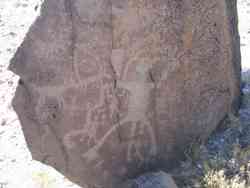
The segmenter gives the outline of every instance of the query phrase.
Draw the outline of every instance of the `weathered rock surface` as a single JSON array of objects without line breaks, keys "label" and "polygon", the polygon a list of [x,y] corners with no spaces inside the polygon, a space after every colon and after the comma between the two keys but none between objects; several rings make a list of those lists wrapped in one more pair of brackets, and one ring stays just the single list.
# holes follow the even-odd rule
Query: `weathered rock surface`
[{"label": "weathered rock surface", "polygon": [[240,92],[240,58],[236,6],[235,0],[143,0],[45,0],[39,17],[33,25],[11,63],[10,69],[21,77],[13,104],[22,124],[25,137],[34,158],[52,166],[82,186],[109,188],[119,187],[120,183],[135,177],[148,170],[171,167],[187,144],[195,139],[205,139],[229,111],[237,112]]}]

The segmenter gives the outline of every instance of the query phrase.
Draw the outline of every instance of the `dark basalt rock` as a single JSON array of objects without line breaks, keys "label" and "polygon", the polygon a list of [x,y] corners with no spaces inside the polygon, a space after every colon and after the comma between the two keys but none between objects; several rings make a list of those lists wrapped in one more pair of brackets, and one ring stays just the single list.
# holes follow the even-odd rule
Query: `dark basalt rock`
[{"label": "dark basalt rock", "polygon": [[80,185],[84,186],[108,188],[119,187],[120,183],[150,170],[171,167],[178,159],[183,149],[188,143],[197,138],[206,139],[228,112],[237,112],[240,92],[240,52],[237,24],[236,1],[232,0],[149,0],[45,0],[40,15],[30,29],[24,41],[17,51],[9,68],[21,77],[13,104],[22,124],[25,137],[34,159],[41,161],[52,166]]}]

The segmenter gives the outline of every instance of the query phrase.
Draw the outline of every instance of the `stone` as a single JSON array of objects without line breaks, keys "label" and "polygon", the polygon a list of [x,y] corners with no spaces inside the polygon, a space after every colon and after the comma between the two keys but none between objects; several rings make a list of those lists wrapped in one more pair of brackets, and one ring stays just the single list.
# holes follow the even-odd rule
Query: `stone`
[{"label": "stone", "polygon": [[162,171],[158,171],[160,172],[147,173],[135,179],[125,182],[122,188],[177,188],[177,186],[171,175],[166,173]]},{"label": "stone", "polygon": [[237,23],[236,0],[88,0],[44,0],[40,15],[32,26],[12,60],[9,68],[21,78],[12,104],[19,117],[28,146],[34,159],[50,165],[83,187],[115,188],[128,179],[135,178],[146,172],[173,167],[182,156],[183,150],[189,143],[198,140],[205,140],[228,113],[237,113],[240,93],[240,52]]}]

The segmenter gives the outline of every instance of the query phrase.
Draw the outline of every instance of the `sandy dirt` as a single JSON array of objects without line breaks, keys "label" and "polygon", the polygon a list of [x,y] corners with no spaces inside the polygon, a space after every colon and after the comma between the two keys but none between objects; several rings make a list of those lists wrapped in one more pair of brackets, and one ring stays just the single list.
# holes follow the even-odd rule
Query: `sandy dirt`
[{"label": "sandy dirt", "polygon": [[[39,8],[37,9],[42,2],[42,0],[0,0],[0,89],[0,169],[0,188],[65,188],[80,188],[69,181],[68,180],[51,168],[41,164],[39,162],[32,160],[31,156],[25,142],[19,121],[11,105],[11,101],[13,97],[17,83],[18,77],[7,70],[8,65],[11,58],[22,41],[28,29],[36,17],[39,13]],[[238,0],[239,17],[239,27],[241,38],[242,64],[243,70],[250,69],[250,0]]]},{"label": "sandy dirt", "polygon": [[11,105],[11,101],[14,95],[18,77],[7,70],[8,65],[11,58],[22,41],[29,27],[39,13],[39,5],[43,1],[39,0],[0,0],[0,188],[59,188],[77,188],[73,184],[53,169],[39,163],[39,162],[32,160],[30,153],[26,145],[21,128],[20,123]]},{"label": "sandy dirt", "polygon": [[239,24],[239,30],[241,38],[241,46],[242,64],[242,70],[244,71],[248,69],[250,69],[250,0],[238,0],[238,6]]}]

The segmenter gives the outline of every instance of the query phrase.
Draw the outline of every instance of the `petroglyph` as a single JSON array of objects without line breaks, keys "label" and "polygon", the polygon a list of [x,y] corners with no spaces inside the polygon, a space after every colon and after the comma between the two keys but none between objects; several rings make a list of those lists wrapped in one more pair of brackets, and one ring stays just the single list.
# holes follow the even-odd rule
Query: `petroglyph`
[{"label": "petroglyph", "polygon": [[116,123],[112,127],[101,139],[97,137],[98,122],[95,123],[91,118],[93,112],[101,106],[92,107],[87,110],[88,111],[87,122],[84,128],[80,130],[75,130],[65,135],[64,140],[65,145],[70,149],[74,148],[76,146],[74,143],[74,138],[80,136],[85,141],[86,145],[92,145],[89,143],[96,143],[85,153],[81,155],[88,162],[96,161],[101,158],[98,153],[98,151],[104,144],[111,134],[118,130],[119,131],[120,126],[125,124],[126,122],[130,122],[133,124],[130,128],[130,135],[127,137],[132,139],[128,141],[127,161],[132,160],[131,154],[132,150],[136,149],[136,156],[141,160],[143,160],[142,154],[140,154],[140,148],[137,148],[141,145],[137,141],[133,139],[139,133],[136,133],[137,127],[137,123],[140,122],[140,129],[145,129],[150,136],[150,141],[151,147],[149,152],[151,156],[156,155],[157,151],[157,145],[154,131],[146,115],[147,111],[150,101],[150,93],[155,86],[153,82],[147,82],[150,66],[143,64],[138,64],[137,73],[137,81],[125,81],[117,80],[117,87],[128,90],[130,94],[129,104],[128,109],[128,113],[125,118]]}]

